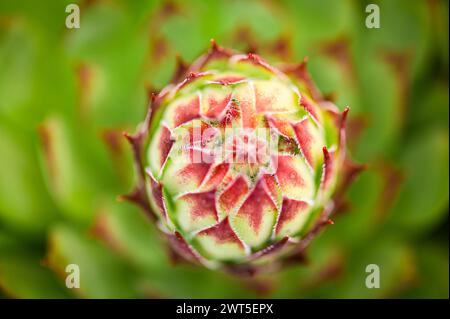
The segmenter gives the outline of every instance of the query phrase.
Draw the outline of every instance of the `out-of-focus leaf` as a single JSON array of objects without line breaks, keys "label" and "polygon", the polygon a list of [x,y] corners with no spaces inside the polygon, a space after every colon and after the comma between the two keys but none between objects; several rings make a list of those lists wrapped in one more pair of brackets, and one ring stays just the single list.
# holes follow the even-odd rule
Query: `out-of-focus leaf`
[{"label": "out-of-focus leaf", "polygon": [[119,191],[119,188],[113,187],[119,183],[118,175],[113,168],[112,162],[107,158],[105,145],[100,143],[100,137],[78,128],[76,120],[72,121],[63,116],[55,116],[48,119],[39,128],[41,142],[40,143],[41,166],[45,174],[48,186],[54,196],[55,200],[60,206],[63,213],[72,220],[83,223],[91,221],[94,213],[99,206],[102,199],[105,193],[110,198],[111,194],[107,191]]},{"label": "out-of-focus leaf", "polygon": [[447,213],[446,206],[448,205],[449,183],[449,146],[448,131],[436,129],[426,132],[407,143],[401,155],[399,166],[404,168],[406,176],[405,181],[401,188],[398,199],[391,211],[391,215],[389,221],[394,228],[398,231],[401,229],[414,233],[422,233],[428,230],[442,220]]},{"label": "out-of-focus leaf", "polygon": [[50,270],[40,265],[38,260],[27,258],[17,258],[11,257],[7,260],[0,260],[0,287],[8,296],[16,298],[36,298],[40,299],[51,298],[66,298],[70,295],[64,290],[62,283],[58,281]]},{"label": "out-of-focus leaf", "polygon": [[254,298],[258,296],[257,292],[248,280],[213,270],[203,269],[199,267],[179,264],[177,265],[170,265],[167,269],[156,272],[146,274],[141,278],[140,285],[141,290],[153,292],[153,296],[159,297],[184,298]]},{"label": "out-of-focus leaf", "polygon": [[20,249],[22,246],[20,242],[10,234],[9,234],[3,230],[0,230],[0,256],[4,254],[10,253]]},{"label": "out-of-focus leaf", "polygon": [[130,298],[137,297],[136,286],[136,278],[134,273],[128,268],[113,254],[103,246],[74,230],[68,227],[61,225],[53,229],[50,234],[48,262],[51,268],[64,278],[66,275],[65,270],[67,265],[71,264],[75,264],[79,266],[80,274],[80,288],[76,289],[75,293],[82,297],[89,298]]},{"label": "out-of-focus leaf", "polygon": [[[420,75],[429,60],[432,44],[431,40],[432,32],[430,24],[430,3],[421,0],[413,5],[408,0],[398,0],[396,1],[367,1],[367,4],[371,3],[378,4],[380,11],[380,28],[376,29],[367,29],[365,26],[365,20],[369,13],[365,13],[365,5],[361,10],[361,21],[360,30],[364,32],[364,51],[375,56],[387,51],[406,53],[410,58],[410,65],[413,77]],[[358,52],[360,58],[367,57],[364,53]],[[373,60],[365,60],[368,63]]]},{"label": "out-of-focus leaf", "polygon": [[449,275],[448,270],[449,262],[448,247],[439,247],[438,245],[429,243],[425,244],[418,244],[416,257],[419,274],[413,288],[401,296],[404,298],[422,298],[426,299],[433,298],[449,298]]},{"label": "out-of-focus leaf", "polygon": [[106,4],[98,3],[91,6],[83,16],[83,27],[74,32],[68,32],[66,40],[64,44],[66,53],[75,73],[78,69],[78,93],[82,98],[78,104],[79,112],[89,119],[91,124],[105,127],[137,123],[146,113],[146,94],[143,83],[145,68],[144,64],[148,45],[144,26],[137,26],[133,16],[127,15],[126,11],[120,6],[110,6]]},{"label": "out-of-focus leaf", "polygon": [[[414,262],[412,250],[399,240],[385,236],[378,238],[372,237],[372,241],[367,241],[356,250],[352,254],[345,271],[345,275],[340,283],[334,286],[334,289],[330,286],[331,295],[336,298],[392,298],[409,289],[416,279],[417,271]],[[366,287],[366,279],[372,272],[366,272],[366,267],[371,264],[377,265],[379,269],[380,287],[376,289]]]},{"label": "out-of-focus leaf", "polygon": [[307,249],[304,255],[304,262],[294,263],[286,269],[282,270],[277,274],[270,276],[276,278],[275,285],[275,290],[271,297],[278,298],[330,298],[330,293],[326,287],[334,287],[342,276],[342,271],[346,268],[347,258],[344,246],[336,241],[330,240],[329,229],[327,231],[319,234]]},{"label": "out-of-focus leaf", "polygon": [[318,55],[310,59],[308,66],[314,79],[318,84],[318,85],[325,94],[334,94],[337,98],[335,102],[342,111],[348,105],[351,109],[351,114],[354,115],[359,113],[361,109],[360,94],[358,86],[352,70],[341,64],[343,63],[326,57]]},{"label": "out-of-focus leaf", "polygon": [[398,140],[400,125],[403,120],[401,117],[401,93],[398,88],[393,70],[385,63],[381,59],[371,56],[370,63],[365,62],[364,66],[361,66],[359,75],[361,92],[362,96],[364,115],[367,119],[367,126],[362,133],[361,140],[355,152],[356,158],[363,162],[370,163],[381,156],[392,150]]},{"label": "out-of-focus leaf", "polygon": [[104,241],[117,253],[133,266],[145,272],[150,272],[154,270],[163,269],[167,270],[169,263],[163,240],[161,235],[151,223],[150,219],[147,217],[135,207],[125,203],[115,203],[102,209],[100,214],[97,216],[95,228],[97,235]]},{"label": "out-of-focus leaf", "polygon": [[448,85],[443,83],[434,83],[423,88],[421,94],[418,95],[417,99],[414,99],[410,108],[411,112],[411,121],[409,129],[412,136],[416,136],[417,132],[429,128],[448,128],[449,120],[449,96]]},{"label": "out-of-focus leaf", "polygon": [[70,297],[70,292],[64,286],[64,282],[58,279],[52,271],[43,265],[41,259],[36,254],[25,249],[12,238],[8,238],[5,234],[0,233],[0,288],[7,296],[17,298],[65,298]]},{"label": "out-of-focus leaf", "polygon": [[448,76],[449,58],[449,15],[447,14],[449,10],[449,3],[446,1],[437,1],[434,3],[432,3],[432,22],[434,25],[434,33],[436,44],[439,50],[440,57],[440,61],[442,64],[444,69],[447,69],[447,74]]},{"label": "out-of-focus leaf", "polygon": [[25,132],[5,123],[0,120],[0,148],[2,151],[0,158],[0,221],[4,223],[15,230],[34,235],[42,235],[48,225],[56,219],[55,206],[45,188],[44,181],[38,169],[38,162],[36,152],[33,145],[33,137],[29,132]]},{"label": "out-of-focus leaf", "polygon": [[3,20],[8,22],[0,25],[0,67],[3,71],[0,75],[0,93],[3,97],[0,103],[0,116],[4,116],[17,126],[27,129],[36,125],[50,112],[56,110],[68,112],[76,103],[73,79],[71,71],[68,67],[60,45],[62,31],[66,30],[61,22],[61,13],[65,12],[64,2],[58,1],[52,1],[38,8],[34,7],[33,1],[2,3],[1,15]]},{"label": "out-of-focus leaf", "polygon": [[317,52],[317,45],[321,44],[325,41],[331,41],[341,36],[349,34],[354,26],[354,13],[351,2],[341,1],[340,2],[327,0],[319,1],[285,1],[286,6],[285,9],[290,15],[294,25],[291,31],[294,33],[294,44],[296,53],[301,56],[310,55]]},{"label": "out-of-focus leaf", "polygon": [[[106,207],[98,217],[95,228],[97,236],[101,237],[114,252],[121,256],[123,260],[139,273],[139,279],[138,290],[146,297],[163,297],[167,296],[208,298],[219,297],[226,295],[230,297],[243,296],[251,296],[251,291],[244,285],[239,283],[238,278],[224,277],[223,273],[209,270],[194,266],[188,266],[180,264],[175,265],[169,260],[167,243],[163,241],[163,235],[157,231],[148,218],[134,208],[124,204],[118,204]],[[208,282],[208,284],[195,285],[195,282]]]},{"label": "out-of-focus leaf", "polygon": [[[374,232],[378,230],[382,215],[380,211],[380,202],[384,185],[381,175],[372,167],[361,174],[350,187],[347,194],[349,208],[341,214],[330,217],[334,220],[335,224],[327,228],[323,235],[328,238],[329,241],[342,243],[347,248],[357,246],[361,242],[371,237]],[[359,238],[359,241],[355,241],[355,238]]]},{"label": "out-of-focus leaf", "polygon": [[2,97],[0,104],[0,115],[5,116],[20,113],[26,115],[25,106],[29,102],[32,97],[32,91],[33,79],[30,71],[36,59],[36,54],[34,51],[32,39],[27,36],[25,28],[22,24],[17,23],[11,26],[5,31],[0,29],[0,45],[0,67],[2,71],[0,74],[0,93]]}]

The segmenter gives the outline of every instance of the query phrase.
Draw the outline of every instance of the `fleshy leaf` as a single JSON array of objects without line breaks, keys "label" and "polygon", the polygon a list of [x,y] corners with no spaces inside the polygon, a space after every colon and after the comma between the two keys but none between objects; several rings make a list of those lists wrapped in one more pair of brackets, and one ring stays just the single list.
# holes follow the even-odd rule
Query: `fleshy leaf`
[{"label": "fleshy leaf", "polygon": [[293,126],[297,140],[300,146],[302,153],[310,165],[314,170],[318,164],[322,162],[322,147],[324,146],[324,142],[322,137],[317,127],[316,128],[309,118],[305,118],[297,123],[293,123]]},{"label": "fleshy leaf", "polygon": [[247,254],[244,245],[238,237],[230,225],[228,216],[219,223],[198,233],[196,237],[196,241],[199,245],[199,249],[204,252],[207,257],[216,259],[217,260],[228,260],[243,257]]},{"label": "fleshy leaf", "polygon": [[279,218],[277,222],[276,230],[276,234],[277,238],[281,239],[285,236],[291,236],[297,234],[300,230],[303,225],[306,221],[309,215],[308,214],[309,206],[307,202],[286,198],[284,197],[281,212]]},{"label": "fleshy leaf", "polygon": [[264,179],[261,179],[252,190],[236,214],[232,219],[231,222],[239,237],[248,245],[252,247],[258,247],[263,244],[269,239],[276,221],[278,211],[276,205],[267,190]]},{"label": "fleshy leaf", "polygon": [[279,155],[277,158],[277,164],[276,175],[280,185],[283,195],[289,198],[298,200],[301,199],[311,200],[314,194],[314,180],[311,172],[304,160],[304,159],[298,156],[284,155]]},{"label": "fleshy leaf", "polygon": [[177,222],[185,232],[190,232],[202,229],[206,227],[214,224],[218,221],[218,217],[216,207],[215,190],[199,193],[190,193],[183,195],[177,199],[177,207],[176,220]]}]

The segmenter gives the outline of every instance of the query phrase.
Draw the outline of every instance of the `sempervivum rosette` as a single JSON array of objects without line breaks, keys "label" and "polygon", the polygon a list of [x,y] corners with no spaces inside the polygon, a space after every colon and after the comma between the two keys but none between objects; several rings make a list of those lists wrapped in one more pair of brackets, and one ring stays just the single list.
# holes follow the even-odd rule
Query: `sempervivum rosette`
[{"label": "sempervivum rosette", "polygon": [[139,174],[139,182],[135,191],[127,197],[137,202],[155,219],[177,253],[190,260],[211,267],[223,266],[235,270],[253,270],[262,265],[277,265],[302,251],[313,236],[322,226],[330,222],[328,218],[333,208],[340,184],[347,182],[349,172],[345,149],[345,120],[348,109],[341,112],[317,90],[305,68],[305,62],[298,65],[271,66],[255,54],[240,54],[220,47],[213,42],[212,48],[189,67],[179,67],[173,82],[153,97],[147,118],[134,136],[127,135],[133,146]]}]

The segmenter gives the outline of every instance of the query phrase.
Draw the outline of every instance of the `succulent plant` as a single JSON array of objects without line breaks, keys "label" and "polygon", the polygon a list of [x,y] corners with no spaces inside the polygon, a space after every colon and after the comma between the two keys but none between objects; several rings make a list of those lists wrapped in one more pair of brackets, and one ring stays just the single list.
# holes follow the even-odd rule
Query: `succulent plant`
[{"label": "succulent plant", "polygon": [[[35,298],[136,298],[159,297],[192,298],[256,298],[262,295],[277,298],[448,298],[448,105],[448,1],[345,1],[325,0],[237,1],[170,0],[48,1],[42,5],[26,1],[0,1],[0,263],[0,297]],[[346,105],[352,106],[346,124],[348,154],[358,162],[367,164],[370,168],[352,183],[343,197],[343,188],[357,167],[344,160],[334,188],[327,197],[334,206],[332,218],[336,223],[318,236],[314,236],[329,220],[318,211],[295,246],[291,239],[282,246],[294,251],[278,250],[254,260],[214,260],[206,266],[220,266],[233,271],[252,271],[285,265],[278,271],[251,277],[238,276],[183,262],[171,250],[167,255],[167,247],[180,247],[174,234],[176,229],[189,244],[193,239],[181,231],[180,226],[168,229],[146,191],[152,180],[146,171],[151,162],[148,156],[149,135],[138,144],[140,154],[138,176],[132,168],[132,154],[121,132],[133,130],[147,112],[148,90],[158,92],[171,80],[176,53],[191,63],[204,49],[212,37],[228,48],[256,53],[287,76],[314,106],[324,103],[307,89],[295,75],[302,68],[275,63],[299,61],[309,55],[308,70],[326,100],[333,100],[342,113]],[[380,289],[366,289],[364,266],[377,263],[382,272]],[[80,4],[81,29],[65,29],[66,6],[70,3]],[[367,4],[380,6],[381,29],[368,29],[365,25]],[[117,194],[128,192],[137,179],[141,184],[134,196],[148,214],[129,203],[116,201]],[[81,273],[79,290],[65,287],[68,264],[78,264]],[[192,70],[180,68],[173,86],[185,79]],[[163,109],[159,95],[154,97],[154,109]],[[254,250],[270,252],[271,241]],[[192,88],[207,77],[192,80],[185,88]],[[190,246],[205,261],[197,245]],[[328,152],[337,151],[326,142]],[[320,185],[321,170],[318,175],[315,186]],[[164,245],[166,241],[176,241],[175,245]],[[327,131],[339,124],[334,121]],[[157,226],[167,232],[162,235]]]},{"label": "succulent plant", "polygon": [[242,54],[220,47],[212,39],[212,48],[189,66],[180,63],[170,84],[153,96],[147,117],[135,136],[126,135],[133,146],[140,179],[137,188],[128,198],[135,201],[156,218],[161,230],[166,234],[174,250],[187,259],[211,267],[223,266],[234,271],[254,271],[269,261],[282,260],[302,251],[315,233],[324,225],[332,222],[328,218],[332,211],[338,182],[348,184],[348,179],[359,166],[352,166],[346,157],[345,126],[348,108],[342,112],[317,89],[306,69],[306,60],[297,65],[282,64],[278,67],[272,66],[254,53]]}]

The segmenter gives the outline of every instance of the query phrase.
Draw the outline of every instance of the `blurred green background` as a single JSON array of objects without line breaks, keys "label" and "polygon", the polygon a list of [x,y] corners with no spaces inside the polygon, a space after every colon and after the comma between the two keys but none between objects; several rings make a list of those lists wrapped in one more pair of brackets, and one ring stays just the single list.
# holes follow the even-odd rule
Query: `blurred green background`
[{"label": "blurred green background", "polygon": [[[114,298],[199,298],[268,297],[283,298],[449,298],[448,224],[449,174],[448,1],[362,1],[350,0],[216,1],[158,0],[22,1],[0,0],[0,296],[20,298]],[[307,264],[293,265],[278,273],[250,279],[245,279],[172,261],[154,225],[133,205],[116,201],[117,195],[129,192],[133,183],[131,151],[122,136],[123,131],[132,131],[145,116],[149,92],[160,89],[168,82],[175,67],[176,53],[189,62],[207,49],[211,38],[215,38],[219,44],[241,50],[256,51],[270,61],[298,62],[309,55],[309,68],[320,89],[334,97],[339,108],[350,105],[349,145],[353,158],[370,166],[349,189],[347,211],[334,216],[335,224],[327,228],[309,247]],[[66,264],[79,264],[81,272],[81,288],[68,290],[64,285]],[[78,3],[81,11],[81,29],[67,29],[65,8],[68,3]],[[380,7],[381,29],[365,28],[366,6],[376,2]],[[381,288],[367,290],[365,267],[369,264],[380,265]]]}]

